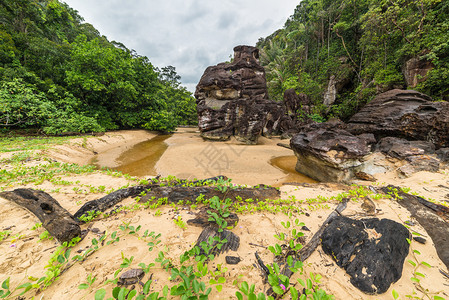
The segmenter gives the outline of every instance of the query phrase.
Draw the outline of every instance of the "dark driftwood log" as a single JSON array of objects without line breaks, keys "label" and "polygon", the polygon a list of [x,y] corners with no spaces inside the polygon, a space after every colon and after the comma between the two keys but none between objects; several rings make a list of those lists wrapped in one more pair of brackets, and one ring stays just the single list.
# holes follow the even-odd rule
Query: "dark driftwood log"
[{"label": "dark driftwood log", "polygon": [[[280,191],[275,188],[262,185],[256,188],[232,188],[228,187],[224,192],[220,191],[217,187],[211,186],[189,186],[189,184],[193,184],[205,181],[185,182],[180,184],[170,183],[171,185],[165,182],[161,183],[136,186],[119,190],[116,191],[99,199],[93,200],[86,203],[73,215],[78,218],[91,211],[98,211],[103,212],[126,198],[138,196],[142,192],[146,192],[146,195],[141,198],[140,202],[150,201],[153,197],[157,199],[166,197],[169,202],[178,202],[182,200],[187,201],[195,201],[198,196],[203,195],[207,199],[217,196],[222,199],[227,198],[234,200],[240,198],[244,200],[249,199],[259,200],[272,199],[277,199],[280,195]],[[216,177],[208,181],[213,181],[220,177]]]},{"label": "dark driftwood log", "polygon": [[[431,238],[435,245],[436,250],[439,257],[449,270],[449,225],[447,221],[449,219],[449,215],[447,207],[429,202],[421,197],[402,192],[399,187],[391,186],[380,188],[384,193],[392,195],[398,202],[401,206],[405,207],[418,222],[426,231]],[[396,189],[398,193],[391,193],[392,188]]]},{"label": "dark driftwood log", "polygon": [[[335,217],[339,216],[344,209],[346,209],[347,205],[348,199],[344,199],[327,218],[323,223],[319,230],[317,231],[311,239],[299,252],[298,259],[304,262],[315,250],[319,244],[323,233],[326,227]],[[282,274],[283,274],[289,277],[293,274],[289,268],[290,267],[286,264],[283,269]]]},{"label": "dark driftwood log", "polygon": [[157,186],[153,185],[147,195],[141,198],[141,202],[149,201],[152,197],[159,198],[167,198],[169,202],[178,202],[182,200],[187,201],[195,201],[200,195],[204,195],[205,200],[216,196],[222,199],[229,198],[234,201],[240,198],[243,200],[250,199],[258,200],[272,199],[276,199],[280,197],[280,191],[272,187],[262,186],[255,188],[227,188],[225,192],[220,191],[217,187],[209,186],[193,187],[195,186]]},{"label": "dark driftwood log", "polygon": [[153,185],[142,185],[118,190],[107,195],[101,198],[87,202],[74,214],[74,218],[79,218],[83,215],[87,215],[91,211],[98,211],[103,212],[126,198],[136,196],[145,191],[149,189]]},{"label": "dark driftwood log", "polygon": [[[197,240],[195,246],[199,246],[202,254],[211,254],[216,255],[227,252],[230,250],[237,251],[239,247],[240,243],[240,238],[232,232],[227,230],[223,230],[222,232],[218,232],[217,226],[208,226],[203,230]],[[201,243],[204,242],[208,243],[210,237],[214,238],[218,236],[222,240],[226,239],[228,241],[219,249],[215,246],[219,243],[215,241],[212,245],[212,249],[211,253],[204,253],[204,251],[201,247]]]},{"label": "dark driftwood log", "polygon": [[0,197],[4,198],[17,204],[25,208],[37,216],[42,223],[42,225],[51,235],[61,242],[67,242],[72,240],[73,238],[81,235],[81,230],[77,220],[53,198],[45,192],[31,189],[16,189],[13,191],[9,191],[0,193]]}]

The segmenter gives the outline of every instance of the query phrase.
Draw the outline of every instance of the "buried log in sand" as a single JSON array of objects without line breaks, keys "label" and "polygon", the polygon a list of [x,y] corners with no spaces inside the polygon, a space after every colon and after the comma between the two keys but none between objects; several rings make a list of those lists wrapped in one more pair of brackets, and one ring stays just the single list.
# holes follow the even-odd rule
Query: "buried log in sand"
[{"label": "buried log in sand", "polygon": [[173,182],[162,182],[132,187],[119,190],[114,192],[99,199],[90,201],[85,204],[73,215],[78,218],[91,211],[98,211],[102,212],[128,197],[135,197],[144,191],[145,195],[141,197],[140,202],[145,202],[154,199],[167,198],[167,201],[175,203],[182,200],[187,201],[195,201],[199,196],[203,195],[205,199],[209,199],[215,196],[222,198],[229,198],[232,200],[240,199],[244,200],[249,199],[257,199],[261,200],[270,199],[275,199],[279,198],[280,194],[279,190],[275,188],[262,185],[252,188],[229,186],[208,186],[203,184],[210,184],[217,181],[218,177],[214,177],[215,179],[195,181],[188,181],[184,180]]},{"label": "buried log in sand", "polygon": [[13,202],[32,212],[42,222],[42,226],[54,237],[60,242],[68,242],[81,235],[81,230],[77,220],[52,197],[48,194],[42,191],[30,189],[16,189],[14,190],[0,193],[0,197]]}]

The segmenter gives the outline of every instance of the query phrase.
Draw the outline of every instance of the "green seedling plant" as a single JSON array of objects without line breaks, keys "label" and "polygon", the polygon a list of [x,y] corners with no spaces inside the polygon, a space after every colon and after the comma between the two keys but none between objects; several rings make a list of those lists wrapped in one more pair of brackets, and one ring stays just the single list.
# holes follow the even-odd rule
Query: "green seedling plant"
[{"label": "green seedling plant", "polygon": [[268,276],[268,281],[271,286],[271,287],[275,293],[279,295],[283,295],[286,292],[290,285],[290,279],[289,277],[282,274],[281,273],[279,265],[275,262],[274,261],[273,266],[267,265],[269,266],[267,266],[270,272]]},{"label": "green seedling plant", "polygon": [[[303,227],[305,224],[299,221],[299,219],[295,219],[293,223],[289,221],[285,222],[281,222],[282,226],[286,229],[290,230],[290,234],[280,233],[273,236],[280,241],[285,243],[288,247],[287,254],[292,252],[296,253],[304,246],[297,241],[305,234],[292,227]],[[268,249],[271,252],[276,256],[280,256],[284,255],[284,249],[278,243],[273,246],[269,246]]]},{"label": "green seedling plant", "polygon": [[53,238],[47,230],[43,232],[39,235],[40,242],[41,241],[50,240],[53,240]]},{"label": "green seedling plant", "polygon": [[230,179],[217,178],[219,179],[214,182],[215,186],[215,188],[218,192],[219,191],[224,194],[225,193],[229,190],[227,189],[233,189],[238,188],[231,183],[232,180]]},{"label": "green seedling plant", "polygon": [[78,287],[79,289],[84,290],[90,288],[96,280],[97,278],[95,275],[93,278],[92,273],[89,273],[86,279],[87,283],[80,284]]},{"label": "green seedling plant", "polygon": [[45,275],[40,278],[36,278],[31,276],[27,277],[32,281],[23,284],[17,287],[16,290],[24,289],[23,290],[20,295],[22,295],[32,289],[36,289],[38,291],[42,291],[46,289],[59,278],[63,270],[68,266],[69,262],[69,258],[71,253],[71,249],[80,241],[80,237],[75,237],[69,242],[65,242],[57,248],[49,260],[44,268],[46,270]]},{"label": "green seedling plant", "polygon": [[302,292],[298,291],[294,286],[290,287],[290,291],[293,299],[306,300],[306,299],[321,300],[333,300],[336,298],[332,295],[328,295],[324,290],[319,288],[317,284],[320,284],[321,275],[317,274],[310,273],[308,278],[304,281],[302,278],[297,280],[302,288]]},{"label": "green seedling plant", "polygon": [[181,282],[178,284],[173,286],[170,291],[170,295],[175,296],[179,296],[183,299],[207,299],[212,289],[206,287],[205,283],[199,280],[198,279],[193,269],[193,266],[182,266],[180,269],[176,268],[172,268],[171,273],[171,280],[176,280],[178,276],[181,278]]},{"label": "green seedling plant", "polygon": [[[421,285],[421,279],[426,277],[426,275],[418,270],[424,267],[430,269],[431,265],[424,261],[420,261],[417,256],[422,254],[416,249],[412,249],[413,260],[407,260],[408,263],[413,267],[412,276],[410,279],[416,287],[418,291],[422,293],[422,297],[417,295],[416,290],[409,294],[404,297],[411,299],[424,299],[424,296],[426,299],[443,300],[446,299],[438,295],[441,292],[433,292]],[[392,294],[394,299],[399,299],[399,293],[393,289]],[[407,242],[412,246],[412,241],[407,238]],[[413,235],[421,235],[418,233],[412,232]]]},{"label": "green seedling plant", "polygon": [[101,214],[101,212],[92,210],[87,212],[87,216],[86,214],[84,214],[78,218],[81,221],[85,223],[89,223],[90,222],[96,218]]},{"label": "green seedling plant", "polygon": [[3,281],[1,285],[0,292],[0,298],[3,299],[9,296],[12,292],[10,290],[10,279],[9,277]]},{"label": "green seedling plant", "polygon": [[270,296],[266,297],[265,293],[260,292],[260,293],[256,295],[255,292],[255,284],[251,284],[251,286],[245,281],[240,284],[240,287],[235,281],[234,284],[238,286],[239,291],[236,292],[236,296],[238,300],[243,300],[245,294],[246,298],[244,299],[255,300],[274,300],[274,297]]},{"label": "green seedling plant", "polygon": [[177,226],[183,230],[185,230],[187,227],[186,223],[183,221],[181,216],[177,216],[177,217],[173,219],[175,224],[177,225],[175,226]]},{"label": "green seedling plant", "polygon": [[224,275],[228,270],[227,268],[222,266],[222,264],[218,264],[217,267],[216,271],[209,271],[210,276],[212,277],[209,282],[210,285],[215,285],[216,288],[218,292],[221,292],[223,287],[222,285],[226,282],[226,279]]},{"label": "green seedling plant", "polygon": [[10,236],[11,232],[10,230],[4,230],[6,231],[1,231],[0,234],[0,242],[4,240]]}]

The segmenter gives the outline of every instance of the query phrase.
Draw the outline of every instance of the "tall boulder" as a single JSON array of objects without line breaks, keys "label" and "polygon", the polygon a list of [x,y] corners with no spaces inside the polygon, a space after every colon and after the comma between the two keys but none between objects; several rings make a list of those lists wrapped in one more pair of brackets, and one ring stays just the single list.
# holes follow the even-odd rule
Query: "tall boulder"
[{"label": "tall boulder", "polygon": [[404,138],[410,140],[417,140],[428,141],[434,144],[437,149],[449,146],[449,102],[433,102],[429,96],[413,90],[404,90],[394,89],[377,96],[350,119],[347,125],[346,130],[356,135],[364,133],[371,133],[375,135],[378,140],[387,136]]},{"label": "tall boulder", "polygon": [[203,138],[214,140],[226,140],[233,136],[246,144],[256,144],[259,136],[263,134],[267,135],[280,134],[280,126],[285,116],[285,109],[281,104],[268,100],[268,95],[264,69],[259,63],[259,49],[249,46],[236,46],[234,50],[234,60],[230,63],[221,63],[215,66],[207,67],[196,88],[195,94],[200,132]]}]

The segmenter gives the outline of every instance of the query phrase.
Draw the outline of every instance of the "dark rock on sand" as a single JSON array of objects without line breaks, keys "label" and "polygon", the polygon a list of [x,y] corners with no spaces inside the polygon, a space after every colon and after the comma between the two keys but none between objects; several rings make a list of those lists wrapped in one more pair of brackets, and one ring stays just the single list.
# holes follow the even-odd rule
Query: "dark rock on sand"
[{"label": "dark rock on sand", "polygon": [[322,245],[324,252],[332,257],[340,267],[344,268],[351,278],[351,283],[360,290],[368,294],[381,294],[386,292],[392,283],[401,279],[404,261],[409,251],[409,244],[406,239],[411,237],[408,231],[403,225],[391,220],[374,218],[370,219],[354,220],[343,216],[339,216],[332,221],[325,230],[322,236]]}]

